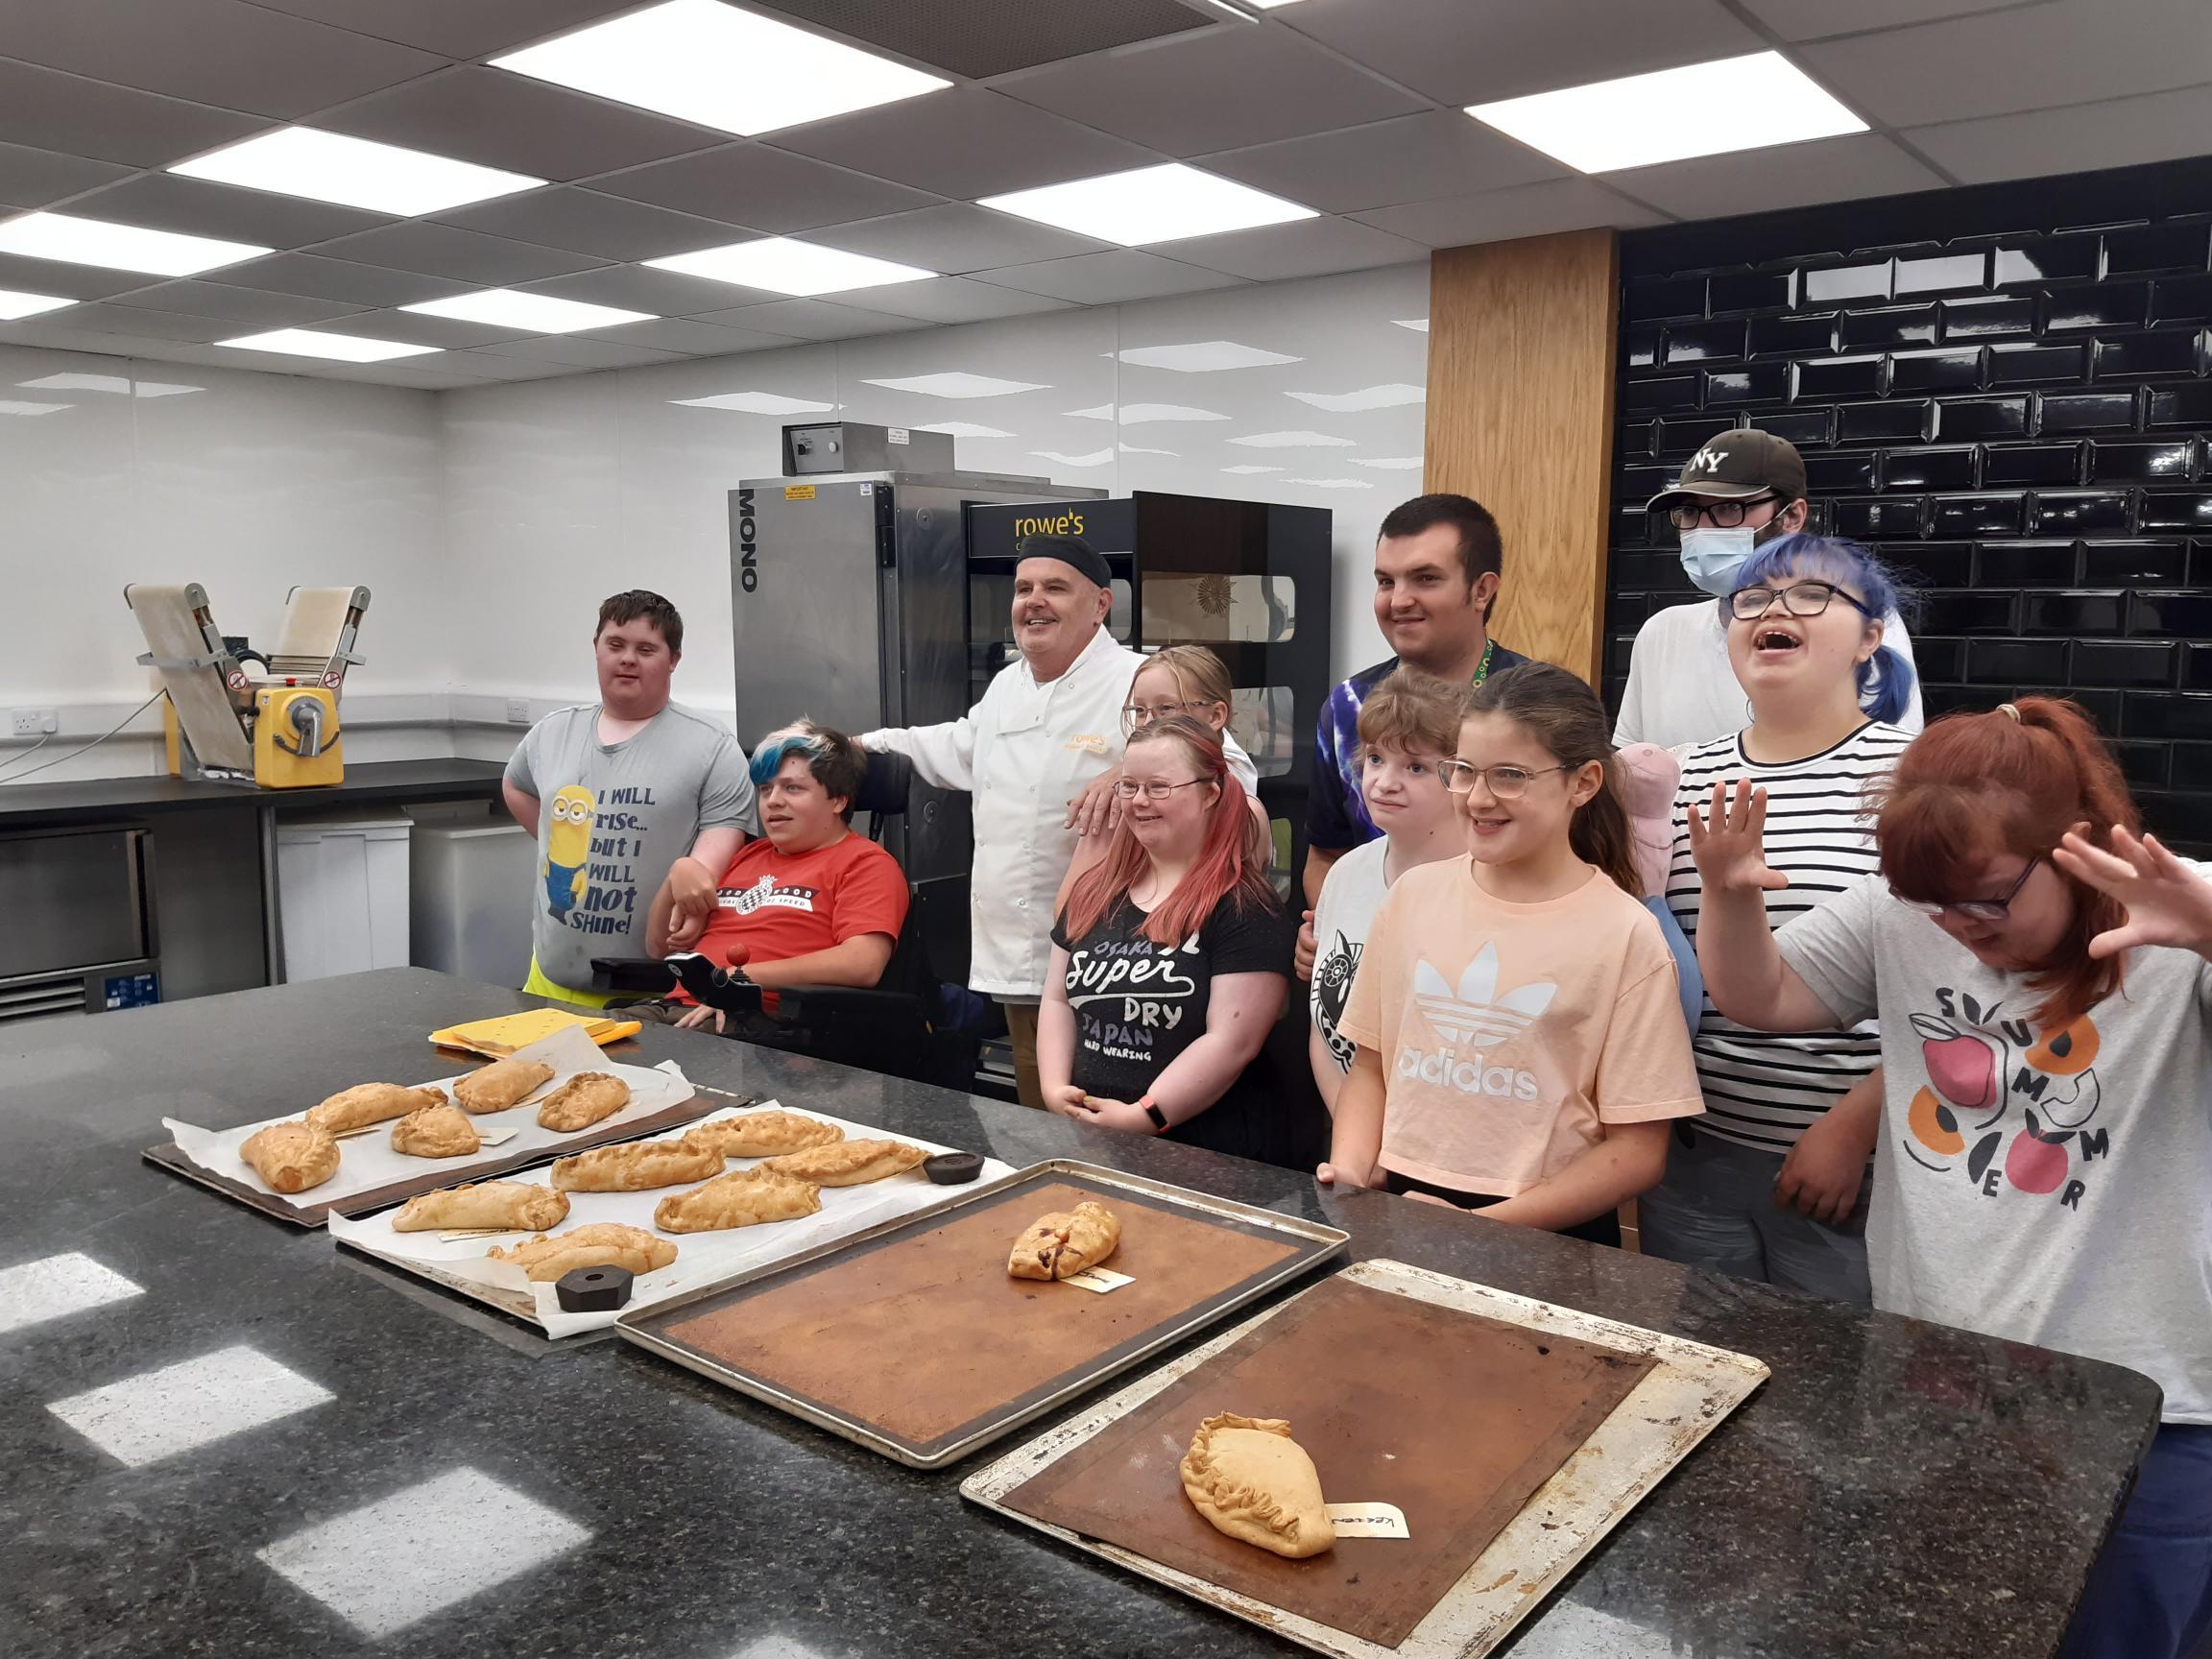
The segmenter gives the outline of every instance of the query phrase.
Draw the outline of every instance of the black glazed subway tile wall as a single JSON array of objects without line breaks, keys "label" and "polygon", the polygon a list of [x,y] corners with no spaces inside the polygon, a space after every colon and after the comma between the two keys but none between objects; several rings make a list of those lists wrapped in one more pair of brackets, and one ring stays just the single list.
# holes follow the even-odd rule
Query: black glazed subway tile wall
[{"label": "black glazed subway tile wall", "polygon": [[2154,827],[2197,855],[2212,854],[2212,161],[1823,207],[1624,234],[1615,526],[1604,689],[1617,697],[1638,625],[1651,613],[1696,597],[1679,570],[1672,529],[1639,505],[1716,432],[1748,425],[1788,437],[1804,452],[1816,524],[1872,544],[1919,594],[1913,639],[1930,714],[2062,689],[2099,719]]}]

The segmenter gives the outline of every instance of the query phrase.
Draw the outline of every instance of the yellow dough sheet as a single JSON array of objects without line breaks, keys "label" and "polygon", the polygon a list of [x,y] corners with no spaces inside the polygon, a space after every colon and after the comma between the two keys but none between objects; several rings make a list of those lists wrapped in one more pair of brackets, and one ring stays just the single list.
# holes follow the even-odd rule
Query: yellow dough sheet
[{"label": "yellow dough sheet", "polygon": [[507,1056],[567,1026],[581,1027],[590,1040],[602,1046],[637,1034],[641,1028],[639,1022],[604,1017],[595,1017],[550,1008],[541,1008],[445,1027],[430,1033],[430,1042],[441,1046],[457,1048],[495,1057]]}]

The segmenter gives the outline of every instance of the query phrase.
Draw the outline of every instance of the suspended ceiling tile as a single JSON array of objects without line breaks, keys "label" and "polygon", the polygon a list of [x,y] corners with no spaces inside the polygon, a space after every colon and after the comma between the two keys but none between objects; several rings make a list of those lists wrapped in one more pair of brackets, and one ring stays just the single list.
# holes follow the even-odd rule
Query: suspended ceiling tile
[{"label": "suspended ceiling tile", "polygon": [[1357,214],[1356,219],[1433,248],[1458,246],[1601,226],[1628,228],[1665,222],[1665,215],[1638,205],[1588,180],[1570,179],[1403,205]]},{"label": "suspended ceiling tile", "polygon": [[499,70],[480,67],[459,67],[417,81],[319,117],[316,126],[561,182],[651,161],[726,142],[726,136]]},{"label": "suspended ceiling tile", "polygon": [[464,353],[448,353],[433,358],[401,359],[378,364],[320,364],[307,372],[319,378],[428,391],[465,390],[497,384],[497,376],[477,372],[484,364]]},{"label": "suspended ceiling tile", "polygon": [[[1284,23],[1440,102],[1455,107],[1586,84],[1762,50],[1767,42],[1713,0],[1309,0],[1277,12]],[[1747,86],[1745,119],[1755,121],[1758,88]]]},{"label": "suspended ceiling tile", "polygon": [[773,146],[953,198],[966,200],[1143,166],[1158,158],[1142,148],[981,86],[958,86],[930,95],[813,124],[773,137]]},{"label": "suspended ceiling tile", "polygon": [[816,341],[854,338],[926,326],[923,322],[812,299],[787,299],[704,315],[703,321]]},{"label": "suspended ceiling tile", "polygon": [[480,59],[630,8],[626,0],[256,0],[267,8],[460,59]]},{"label": "suspended ceiling tile", "polygon": [[521,340],[479,349],[486,355],[553,363],[587,369],[608,369],[637,367],[680,360],[681,354],[573,336],[559,336]]},{"label": "suspended ceiling tile", "polygon": [[1798,41],[1915,24],[1967,13],[2009,8],[2020,0],[1853,0],[1849,6],[1837,5],[1836,0],[1743,0],[1749,11],[1786,40]]},{"label": "suspended ceiling tile", "polygon": [[1089,305],[1112,303],[1238,285],[1242,279],[1223,272],[1203,269],[1133,248],[975,273],[975,279]]},{"label": "suspended ceiling tile", "polygon": [[321,330],[410,345],[425,346],[450,350],[500,344],[534,337],[535,330],[438,317],[394,309],[357,312],[329,322]]},{"label": "suspended ceiling tile", "polygon": [[329,256],[477,283],[505,285],[589,269],[596,262],[590,257],[416,219],[328,242],[318,251]]},{"label": "suspended ceiling tile", "polygon": [[306,253],[280,253],[223,270],[222,279],[226,284],[346,301],[357,306],[394,306],[466,293],[472,284],[455,279]]},{"label": "suspended ceiling tile", "polygon": [[658,317],[680,317],[722,310],[748,302],[766,302],[782,297],[770,292],[689,276],[631,266],[614,266],[521,285],[529,292],[628,309]]},{"label": "suspended ceiling tile", "polygon": [[242,325],[237,331],[287,327],[356,314],[361,308],[347,301],[273,292],[195,279],[181,279],[132,293],[117,303],[136,308],[180,312],[194,316],[226,319]]},{"label": "suspended ceiling tile", "polygon": [[157,276],[0,252],[0,287],[21,292],[83,300],[102,299],[155,285],[163,279]]},{"label": "suspended ceiling tile", "polygon": [[583,332],[579,337],[692,356],[711,356],[800,343],[794,337],[775,335],[752,329],[733,328],[684,318],[668,318]]},{"label": "suspended ceiling tile", "polygon": [[1900,134],[1961,181],[1975,183],[2122,166],[2198,156],[2212,151],[2212,87],[2200,86],[2114,101],[1910,129]]},{"label": "suspended ceiling tile", "polygon": [[2202,0],[2055,0],[2048,2],[1808,46],[1799,55],[1809,72],[1861,113],[1899,128],[2212,84],[2212,23]]},{"label": "suspended ceiling tile", "polygon": [[55,319],[77,315],[73,312],[0,325],[0,340],[10,344],[126,358],[146,356],[180,357],[191,348],[175,348],[143,335],[121,335],[70,325]]},{"label": "suspended ceiling tile", "polygon": [[127,224],[289,250],[393,223],[392,215],[157,172],[141,175],[73,201],[66,211]]},{"label": "suspended ceiling tile", "polygon": [[1203,156],[1195,163],[1208,170],[1330,212],[1343,213],[1569,176],[1569,169],[1455,110],[1407,116],[1331,132]]},{"label": "suspended ceiling tile", "polygon": [[1220,14],[1169,0],[1114,0],[1109,4],[1042,3],[1036,0],[762,0],[762,8],[850,36],[853,40],[960,75],[977,79],[1221,24]]},{"label": "suspended ceiling tile", "polygon": [[266,119],[184,103],[0,58],[0,141],[137,167],[157,166],[199,154],[267,128]]},{"label": "suspended ceiling tile", "polygon": [[131,308],[108,302],[74,307],[67,315],[69,326],[152,340],[207,343],[247,332],[235,321],[200,317],[175,312]]},{"label": "suspended ceiling tile", "polygon": [[217,107],[289,120],[443,67],[445,58],[232,0],[0,0],[0,35],[8,56],[106,82]]},{"label": "suspended ceiling tile", "polygon": [[484,383],[516,382],[571,375],[584,372],[573,366],[553,364],[512,357],[502,357],[477,351],[463,351],[450,354],[457,367],[473,375],[481,376]]},{"label": "suspended ceiling tile", "polygon": [[641,260],[725,244],[750,233],[744,227],[672,211],[630,199],[570,186],[557,186],[449,210],[436,216],[440,222],[544,246],[616,260]]},{"label": "suspended ceiling tile", "polygon": [[1873,198],[1941,187],[1947,181],[1883,134],[1861,133],[1607,173],[1605,182],[1681,220],[1721,218],[1790,206]]},{"label": "suspended ceiling tile", "polygon": [[1180,37],[1157,46],[1027,73],[1000,84],[1000,90],[1026,103],[1175,156],[1190,156],[1263,143],[1417,111],[1422,102],[1286,30],[1243,28]]},{"label": "suspended ceiling tile", "polygon": [[819,228],[805,239],[829,246],[949,274],[1098,252],[1110,244],[968,204],[948,204],[897,215]]},{"label": "suspended ceiling tile", "polygon": [[1254,280],[1281,280],[1426,259],[1427,246],[1349,219],[1325,217],[1203,237],[1182,239],[1163,247],[1179,260]]},{"label": "suspended ceiling tile", "polygon": [[1025,292],[958,276],[946,276],[930,280],[889,285],[868,291],[869,305],[878,311],[941,325],[964,324],[1066,308],[1069,302],[1044,295]]},{"label": "suspended ceiling tile", "polygon": [[0,144],[0,204],[18,208],[36,208],[129,176],[132,170],[122,165],[14,144]]},{"label": "suspended ceiling tile", "polygon": [[742,143],[635,169],[592,182],[594,189],[681,211],[781,233],[882,215],[933,204],[929,194],[761,144]]}]

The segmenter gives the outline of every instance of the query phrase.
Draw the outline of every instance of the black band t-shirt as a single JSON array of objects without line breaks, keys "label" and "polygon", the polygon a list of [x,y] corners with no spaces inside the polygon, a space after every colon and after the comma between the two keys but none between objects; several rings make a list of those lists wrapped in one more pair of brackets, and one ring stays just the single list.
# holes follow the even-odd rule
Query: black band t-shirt
[{"label": "black band t-shirt", "polygon": [[[1148,914],[1124,897],[1080,942],[1069,939],[1064,916],[1055,925],[1052,941],[1070,953],[1066,988],[1077,1027],[1071,1083],[1089,1094],[1133,1103],[1145,1094],[1162,1072],[1205,1033],[1213,980],[1218,975],[1250,973],[1289,974],[1293,934],[1282,907],[1273,901],[1234,894],[1221,902],[1193,937],[1171,949],[1156,945],[1140,932]],[[1213,1106],[1168,1131],[1167,1138],[1240,1156],[1279,1163],[1288,1156],[1289,1133],[1262,1056],[1243,1072]]]}]

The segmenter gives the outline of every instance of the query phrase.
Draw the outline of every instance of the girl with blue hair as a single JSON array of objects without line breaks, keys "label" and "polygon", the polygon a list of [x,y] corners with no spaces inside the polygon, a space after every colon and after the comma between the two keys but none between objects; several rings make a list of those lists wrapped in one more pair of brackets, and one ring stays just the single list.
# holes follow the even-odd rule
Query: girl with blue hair
[{"label": "girl with blue hair", "polygon": [[[1749,723],[1737,733],[1682,750],[1666,899],[1685,934],[1695,940],[1703,887],[1688,843],[1688,808],[1708,799],[1717,783],[1743,780],[1767,790],[1768,864],[1786,879],[1764,895],[1770,928],[1819,906],[1878,866],[1878,854],[1861,798],[1868,783],[1889,773],[1911,735],[1891,722],[1910,705],[1913,669],[1882,639],[1900,599],[1893,579],[1870,550],[1852,542],[1799,533],[1759,549],[1735,574],[1728,596],[1718,601],[1731,664],[1748,701]],[[1870,1301],[1863,1217],[1869,1168],[1854,1116],[1880,1099],[1879,1035],[1871,1022],[1844,1030],[1759,1032],[1725,1019],[1706,1000],[1692,1043],[1707,1114],[1680,1124],[1665,1179],[1639,1202],[1643,1249],[1664,1258],[1848,1301]]]}]

